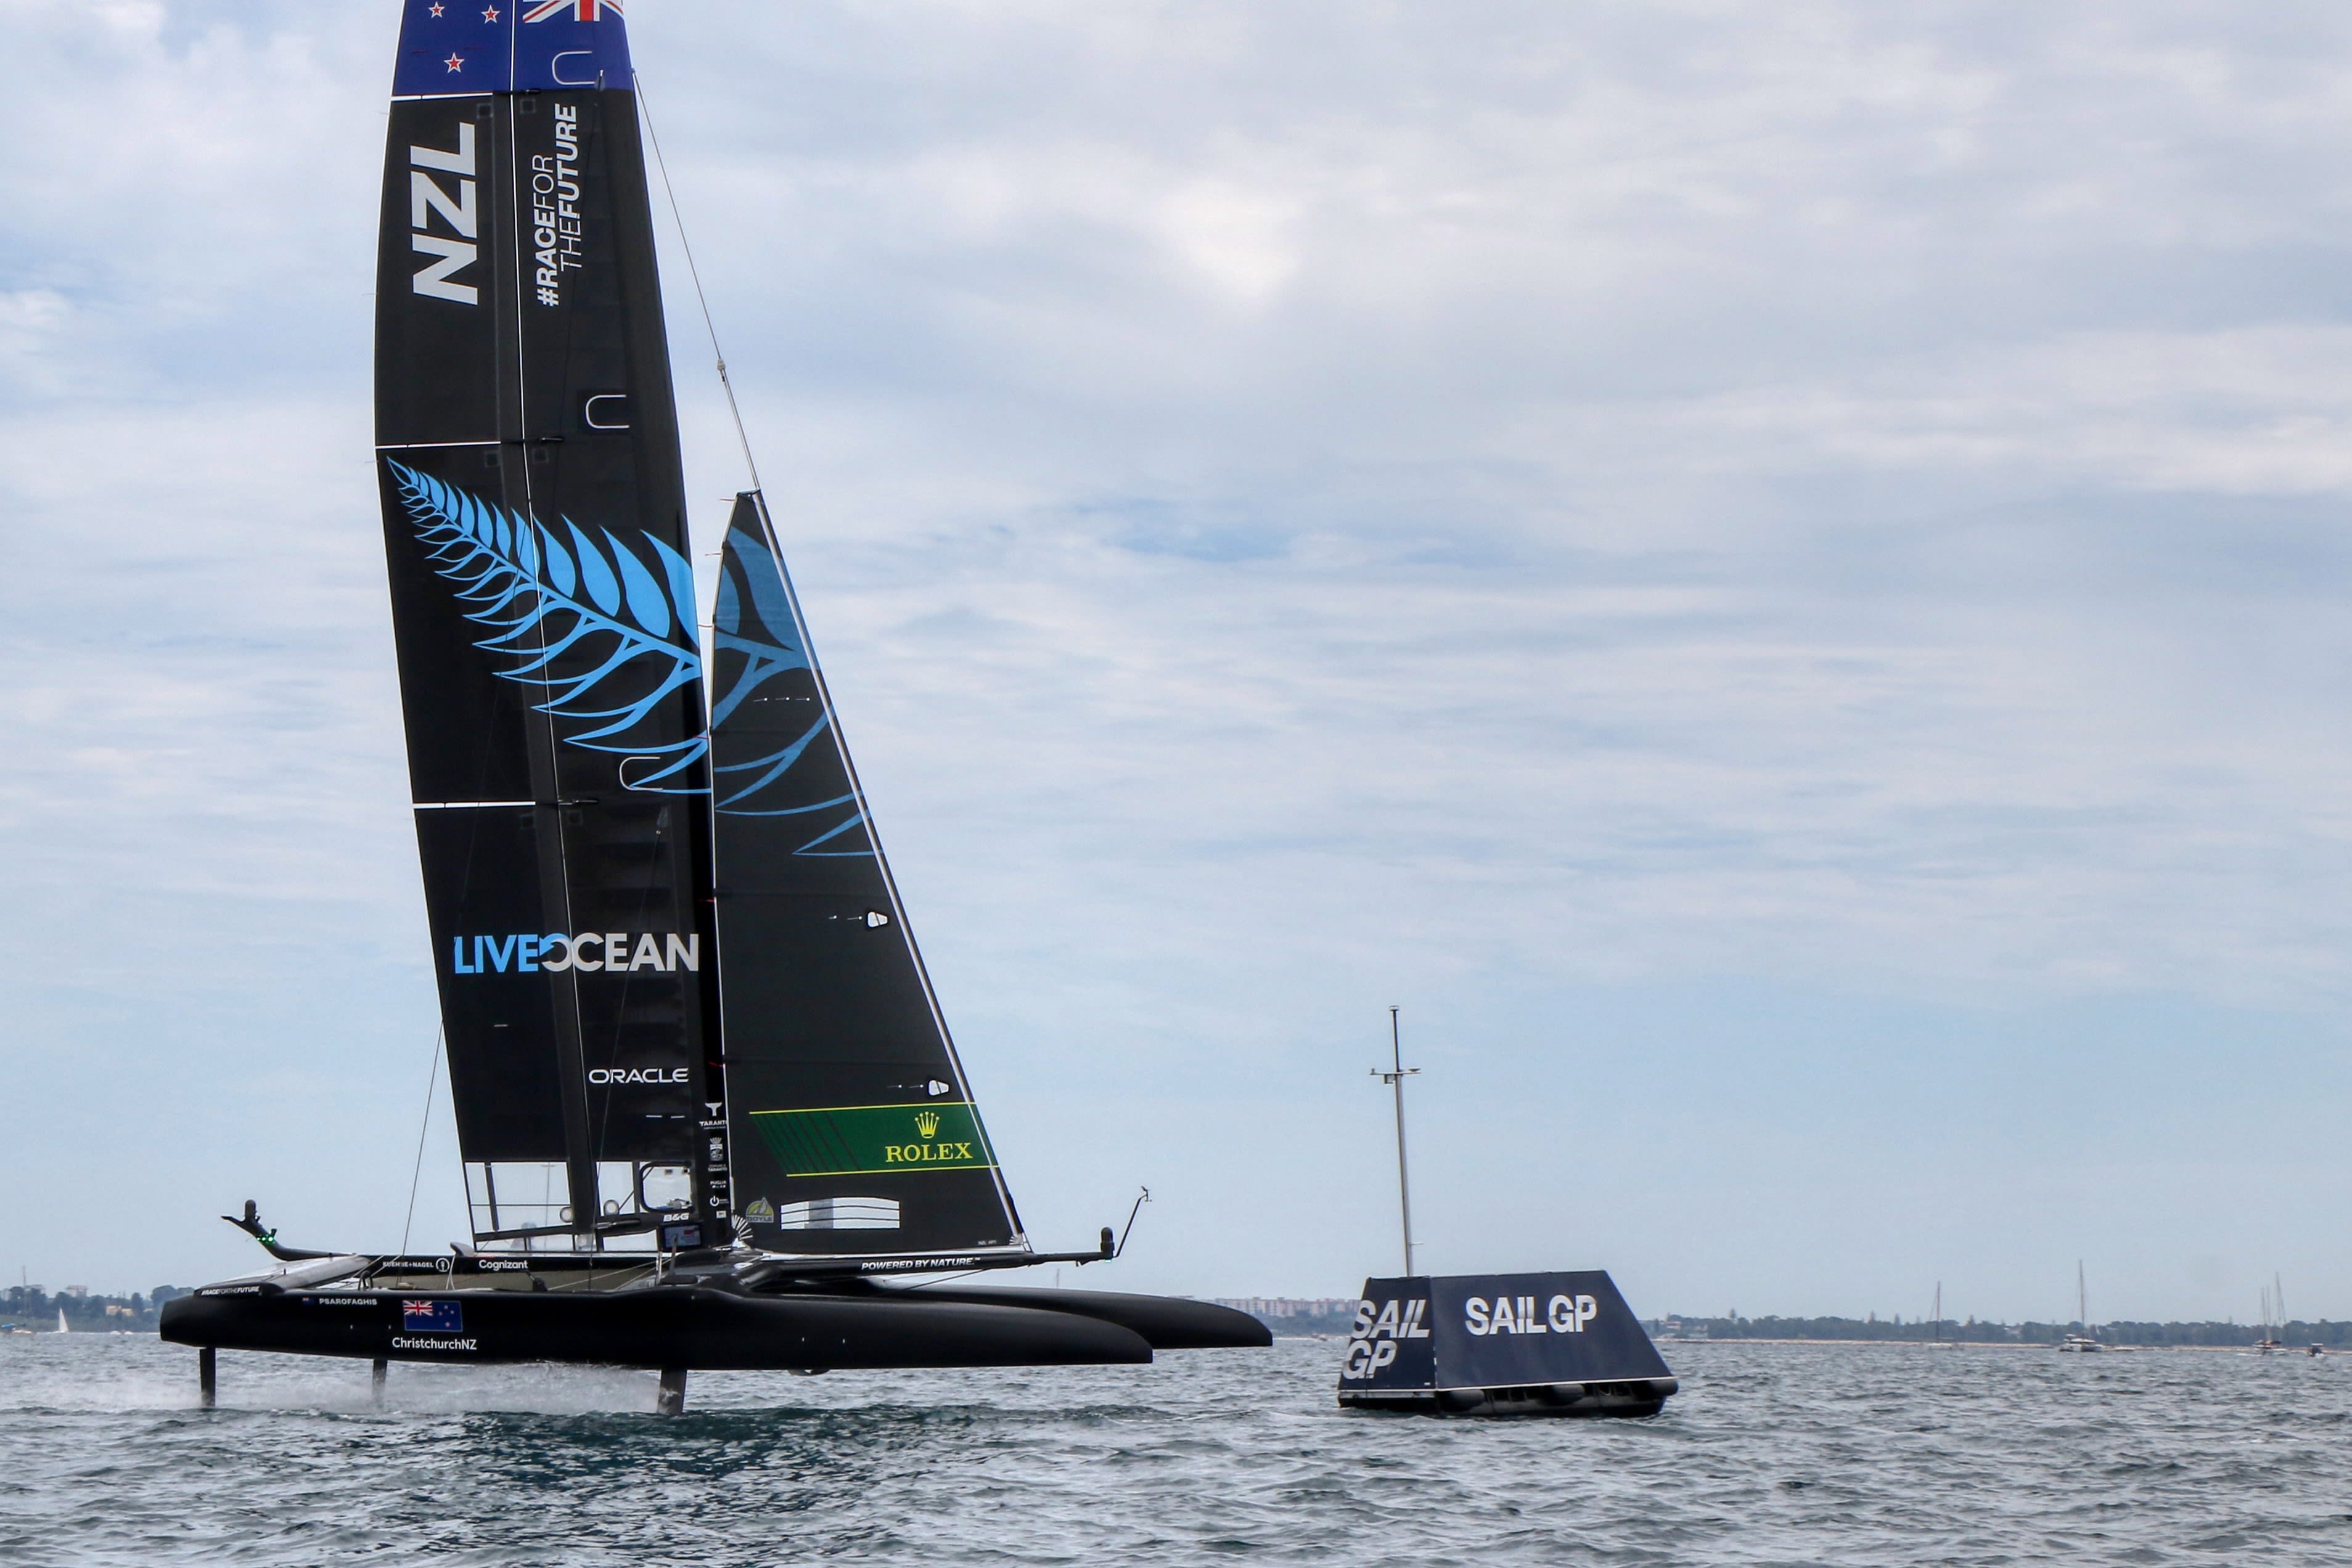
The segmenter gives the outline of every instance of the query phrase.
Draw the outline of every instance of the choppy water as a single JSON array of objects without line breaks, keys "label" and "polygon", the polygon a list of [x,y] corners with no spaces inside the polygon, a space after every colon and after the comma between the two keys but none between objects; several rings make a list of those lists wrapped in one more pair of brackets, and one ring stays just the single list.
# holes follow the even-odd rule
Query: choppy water
[{"label": "choppy water", "polygon": [[1339,1343],[1281,1340],[1272,1351],[1170,1354],[1157,1366],[1011,1373],[695,1375],[686,1417],[656,1417],[651,1375],[553,1369],[394,1368],[385,1407],[371,1403],[365,1364],[223,1354],[219,1409],[194,1408],[194,1354],[147,1337],[0,1339],[0,1563],[775,1564],[829,1559],[891,1563],[2352,1563],[2352,1360],[2182,1352],[2095,1356],[1984,1349],[1666,1344],[1685,1391],[1654,1421],[1442,1421],[1342,1414],[1332,1403]]}]

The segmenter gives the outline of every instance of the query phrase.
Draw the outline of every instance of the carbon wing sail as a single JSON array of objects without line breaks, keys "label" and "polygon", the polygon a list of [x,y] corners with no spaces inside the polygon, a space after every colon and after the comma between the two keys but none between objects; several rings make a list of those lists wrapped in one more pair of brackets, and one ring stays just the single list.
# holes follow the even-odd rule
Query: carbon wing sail
[{"label": "carbon wing sail", "polygon": [[785,1253],[910,1257],[1026,1249],[1027,1244],[898,896],[763,506],[756,492],[739,496],[725,539],[714,619],[712,760],[719,881],[719,933],[729,964],[722,1000],[736,1203],[756,1246]]},{"label": "carbon wing sail", "polygon": [[418,841],[474,1235],[483,1248],[578,1251],[649,1246],[661,1221],[724,1230],[730,1218],[716,1023],[717,950],[711,921],[708,737],[677,427],[627,41],[611,0],[490,5],[406,0],[386,151],[377,300],[377,458]]}]

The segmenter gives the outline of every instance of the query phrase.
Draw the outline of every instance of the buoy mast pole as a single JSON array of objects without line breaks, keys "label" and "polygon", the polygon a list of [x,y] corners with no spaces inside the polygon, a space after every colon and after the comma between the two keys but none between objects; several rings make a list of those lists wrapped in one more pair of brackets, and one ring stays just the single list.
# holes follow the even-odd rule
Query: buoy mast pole
[{"label": "buoy mast pole", "polygon": [[1384,1072],[1375,1069],[1373,1073],[1392,1088],[1394,1097],[1404,1271],[1406,1278],[1414,1275],[1413,1252],[1402,1086],[1404,1078],[1418,1072],[1419,1069],[1405,1069],[1402,1066],[1398,1006],[1391,1006],[1392,1069]]}]

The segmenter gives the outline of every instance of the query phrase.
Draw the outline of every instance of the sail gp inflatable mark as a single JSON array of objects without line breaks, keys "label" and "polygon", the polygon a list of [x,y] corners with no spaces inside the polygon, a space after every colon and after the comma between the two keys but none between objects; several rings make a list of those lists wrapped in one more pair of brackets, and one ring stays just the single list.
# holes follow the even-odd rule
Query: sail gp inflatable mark
[{"label": "sail gp inflatable mark", "polygon": [[1366,1281],[1340,1373],[1339,1399],[1343,1405],[1457,1414],[1643,1415],[1655,1413],[1676,1386],[1674,1377],[1606,1273],[1597,1270],[1517,1275],[1376,1278]]},{"label": "sail gp inflatable mark", "polygon": [[699,934],[593,933],[572,934],[453,936],[453,972],[458,976],[570,970],[620,973],[649,969],[660,972],[699,972]]}]

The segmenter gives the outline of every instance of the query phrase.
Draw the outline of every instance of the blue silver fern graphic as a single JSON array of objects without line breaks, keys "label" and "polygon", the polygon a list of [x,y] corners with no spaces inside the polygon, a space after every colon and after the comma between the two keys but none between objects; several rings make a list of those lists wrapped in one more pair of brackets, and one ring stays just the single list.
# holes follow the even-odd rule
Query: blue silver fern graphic
[{"label": "blue silver fern graphic", "polygon": [[[830,711],[821,700],[814,722],[781,747],[751,759],[714,765],[718,810],[732,815],[805,819],[812,835],[793,852],[799,855],[851,858],[873,854],[870,833],[854,848],[840,847],[840,841],[865,826],[864,808],[847,780],[832,737]],[[721,570],[714,612],[714,649],[739,654],[742,664],[712,707],[714,727],[769,683],[793,671],[804,671],[814,686],[814,664],[803,645],[782,564],[756,534],[738,527],[727,541],[736,570]],[[813,791],[819,800],[796,799]]]},{"label": "blue silver fern graphic", "polygon": [[[599,540],[565,517],[557,530],[387,458],[414,528],[434,570],[452,584],[467,619],[491,631],[475,645],[514,663],[500,674],[546,691],[535,710],[584,727],[562,735],[569,745],[659,762],[660,766],[632,779],[622,764],[625,788],[661,793],[704,793],[699,787],[667,783],[688,773],[709,751],[709,734],[650,744],[630,738],[677,692],[698,685],[703,676],[690,565],[664,541],[647,533],[654,568],[614,534],[598,528]],[[553,674],[554,663],[570,656],[595,661],[581,674]]]}]

